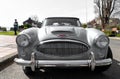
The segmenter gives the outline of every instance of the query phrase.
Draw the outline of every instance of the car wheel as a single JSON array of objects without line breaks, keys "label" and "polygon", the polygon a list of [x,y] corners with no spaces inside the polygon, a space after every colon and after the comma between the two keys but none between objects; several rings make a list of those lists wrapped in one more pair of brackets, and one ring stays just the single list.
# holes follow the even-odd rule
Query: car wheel
[{"label": "car wheel", "polygon": [[[110,69],[108,68],[112,65],[110,64],[111,65],[102,66],[98,66],[95,68],[95,72],[103,72],[107,70],[108,69]],[[113,57],[112,52],[110,47],[108,47],[108,51],[107,58],[109,58],[113,59]]]}]

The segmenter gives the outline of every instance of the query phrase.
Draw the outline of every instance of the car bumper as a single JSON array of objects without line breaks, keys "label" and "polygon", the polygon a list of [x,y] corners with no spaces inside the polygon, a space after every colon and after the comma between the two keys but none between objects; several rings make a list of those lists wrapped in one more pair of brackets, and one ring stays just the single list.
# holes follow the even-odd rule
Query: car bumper
[{"label": "car bumper", "polygon": [[31,60],[26,60],[18,58],[15,58],[14,61],[18,64],[23,66],[27,66],[31,67],[33,71],[34,71],[36,67],[90,67],[92,71],[95,69],[95,66],[103,66],[112,64],[112,59],[111,58],[99,60],[95,60],[94,53],[91,52],[91,55],[89,60],[35,60],[35,55],[34,54],[36,53],[32,53],[31,58]]}]

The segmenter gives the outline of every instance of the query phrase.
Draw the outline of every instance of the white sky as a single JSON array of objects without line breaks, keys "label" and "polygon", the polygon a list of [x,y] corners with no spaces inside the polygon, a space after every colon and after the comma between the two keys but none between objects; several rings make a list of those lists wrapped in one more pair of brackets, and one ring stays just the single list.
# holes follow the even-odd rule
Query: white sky
[{"label": "white sky", "polygon": [[[30,17],[34,15],[38,16],[40,22],[41,21],[45,18],[48,17],[61,16],[76,17],[80,18],[80,19],[82,23],[94,19],[95,16],[94,11],[94,5],[93,0],[4,0],[0,0],[0,26],[13,27],[14,18],[15,19],[17,19],[20,26],[22,23],[22,22],[26,20]],[[87,17],[86,14],[86,6],[87,8]],[[87,1],[87,3],[85,2]]]}]

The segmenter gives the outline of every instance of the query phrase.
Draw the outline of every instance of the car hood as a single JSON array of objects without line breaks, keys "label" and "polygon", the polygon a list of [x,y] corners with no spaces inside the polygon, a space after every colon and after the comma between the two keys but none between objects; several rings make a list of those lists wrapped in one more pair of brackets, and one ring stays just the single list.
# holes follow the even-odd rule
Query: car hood
[{"label": "car hood", "polygon": [[58,27],[52,26],[45,26],[47,27],[42,27],[38,32],[38,36],[40,41],[48,40],[57,39],[69,39],[73,40],[82,41],[87,43],[87,39],[86,30],[84,28],[75,26],[71,27],[73,26],[70,27],[66,26],[56,26]]}]

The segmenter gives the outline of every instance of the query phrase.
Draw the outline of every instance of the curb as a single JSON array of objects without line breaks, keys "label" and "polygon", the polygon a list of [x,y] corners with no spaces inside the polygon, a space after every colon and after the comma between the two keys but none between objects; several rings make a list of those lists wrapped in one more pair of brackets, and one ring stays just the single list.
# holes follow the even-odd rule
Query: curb
[{"label": "curb", "polygon": [[120,40],[120,38],[118,37],[108,37],[111,39],[116,40]]},{"label": "curb", "polygon": [[17,53],[15,51],[14,53],[7,56],[2,59],[0,59],[0,71],[4,69],[10,65],[14,62],[14,58],[18,57],[17,56]]}]

